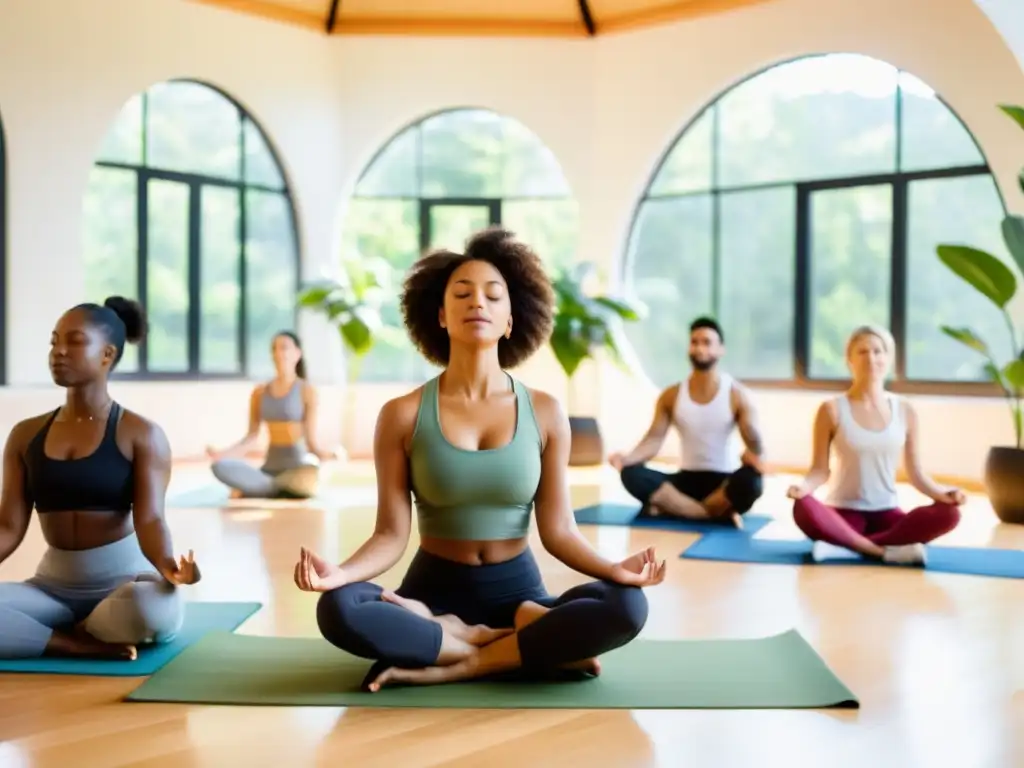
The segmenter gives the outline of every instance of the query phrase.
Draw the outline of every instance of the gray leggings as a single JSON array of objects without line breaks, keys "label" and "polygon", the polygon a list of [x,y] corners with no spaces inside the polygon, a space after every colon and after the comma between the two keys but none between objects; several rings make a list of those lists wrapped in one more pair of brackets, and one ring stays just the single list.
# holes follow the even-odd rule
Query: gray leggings
[{"label": "gray leggings", "polygon": [[50,549],[46,552],[33,578],[21,583],[0,583],[0,659],[35,658],[43,656],[54,630],[70,631],[79,622],[90,635],[104,642],[136,645],[168,642],[176,636],[183,622],[184,606],[178,589],[156,574],[142,553],[136,538],[133,534],[117,542],[89,550],[74,551]]},{"label": "gray leggings", "polygon": [[240,459],[222,459],[213,463],[211,469],[214,476],[225,485],[242,493],[243,497],[268,499],[281,497],[296,498],[310,498],[316,495],[319,471],[315,458],[306,456],[303,448],[301,452],[283,447],[271,447],[263,467],[256,467]]}]

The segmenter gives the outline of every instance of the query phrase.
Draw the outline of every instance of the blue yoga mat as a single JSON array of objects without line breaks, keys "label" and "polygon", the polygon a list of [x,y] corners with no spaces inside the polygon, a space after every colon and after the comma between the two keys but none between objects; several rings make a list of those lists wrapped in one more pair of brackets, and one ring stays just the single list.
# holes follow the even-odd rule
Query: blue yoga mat
[{"label": "blue yoga mat", "polygon": [[236,603],[231,602],[186,602],[185,620],[181,631],[174,641],[163,645],[140,647],[135,661],[93,660],[47,657],[35,659],[0,660],[0,673],[31,673],[100,676],[131,677],[152,675],[190,646],[212,631],[233,631],[263,606],[257,602]]},{"label": "blue yoga mat", "polygon": [[737,529],[730,524],[718,522],[688,520],[666,516],[652,517],[640,517],[640,508],[635,505],[612,503],[602,503],[575,510],[575,520],[579,524],[620,526],[700,533],[718,532],[735,535],[740,534],[752,535],[773,520],[765,516],[748,514],[743,516],[743,529]]},{"label": "blue yoga mat", "polygon": [[[892,567],[906,568],[911,566],[887,564],[852,556],[842,557],[815,562],[811,557],[812,543],[809,539],[791,540],[762,540],[719,532],[707,534],[683,552],[681,557],[689,559],[784,565],[825,565]],[[1024,578],[1024,551],[1006,549],[928,546],[926,571],[1008,578]]]}]

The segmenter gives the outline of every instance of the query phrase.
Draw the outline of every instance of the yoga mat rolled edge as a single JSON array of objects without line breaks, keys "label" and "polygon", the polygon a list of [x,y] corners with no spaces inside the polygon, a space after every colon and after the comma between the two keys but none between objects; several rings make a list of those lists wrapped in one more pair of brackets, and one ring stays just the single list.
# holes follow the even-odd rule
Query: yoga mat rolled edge
[{"label": "yoga mat rolled edge", "polygon": [[639,640],[601,657],[603,672],[599,678],[576,682],[473,682],[391,688],[372,695],[357,689],[371,663],[345,654],[319,638],[286,638],[210,633],[127,696],[125,701],[187,703],[205,705],[378,707],[399,708],[517,709],[858,708],[860,702],[795,629],[772,637],[747,639],[656,641]]},{"label": "yoga mat rolled edge", "polygon": [[164,645],[141,647],[136,661],[124,661],[46,657],[35,659],[0,660],[0,675],[20,673],[114,677],[140,677],[155,674],[179,655],[211,632],[231,633],[262,608],[262,604],[258,602],[234,602],[188,601],[185,604],[186,616],[182,631],[176,639]]}]

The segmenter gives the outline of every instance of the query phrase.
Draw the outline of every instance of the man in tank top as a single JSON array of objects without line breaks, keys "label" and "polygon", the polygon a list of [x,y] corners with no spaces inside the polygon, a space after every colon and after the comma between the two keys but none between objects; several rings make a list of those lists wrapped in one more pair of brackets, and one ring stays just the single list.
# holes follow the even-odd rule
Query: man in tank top
[{"label": "man in tank top", "polygon": [[[763,491],[761,458],[763,447],[754,409],[748,392],[728,374],[719,370],[718,364],[725,351],[723,332],[713,319],[701,317],[691,323],[689,355],[693,370],[688,378],[665,389],[659,396],[651,425],[637,446],[629,454],[615,453],[608,460],[620,473],[624,488],[643,505],[641,514],[654,516],[664,514],[693,519],[718,519],[740,526],[740,515],[750,510]],[[669,474],[646,466],[660,451],[670,427],[675,427],[682,441],[682,461],[679,471]],[[745,448],[742,452],[736,442],[737,430]]]}]

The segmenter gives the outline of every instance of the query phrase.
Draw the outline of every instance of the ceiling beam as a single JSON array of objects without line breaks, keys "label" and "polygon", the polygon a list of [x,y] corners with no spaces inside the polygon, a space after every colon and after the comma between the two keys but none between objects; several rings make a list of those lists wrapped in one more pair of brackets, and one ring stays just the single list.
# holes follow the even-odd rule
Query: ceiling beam
[{"label": "ceiling beam", "polygon": [[578,0],[579,10],[582,22],[589,36],[596,36],[596,26],[590,9],[588,0]]},{"label": "ceiling beam", "polygon": [[333,34],[336,25],[338,12],[340,3],[340,0],[331,0],[325,27],[325,31],[329,35]]}]

